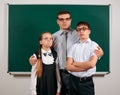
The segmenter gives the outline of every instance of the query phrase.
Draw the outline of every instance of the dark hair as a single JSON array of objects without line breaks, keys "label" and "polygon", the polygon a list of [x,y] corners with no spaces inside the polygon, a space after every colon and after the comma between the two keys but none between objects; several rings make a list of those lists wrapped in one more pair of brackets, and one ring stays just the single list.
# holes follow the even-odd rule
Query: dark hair
[{"label": "dark hair", "polygon": [[85,25],[86,26],[90,29],[90,25],[87,23],[89,22],[81,21],[77,23],[76,28],[81,25]]},{"label": "dark hair", "polygon": [[69,11],[65,10],[58,12],[57,16],[57,20],[59,15],[68,14],[70,15],[70,19],[71,17],[71,13]]}]

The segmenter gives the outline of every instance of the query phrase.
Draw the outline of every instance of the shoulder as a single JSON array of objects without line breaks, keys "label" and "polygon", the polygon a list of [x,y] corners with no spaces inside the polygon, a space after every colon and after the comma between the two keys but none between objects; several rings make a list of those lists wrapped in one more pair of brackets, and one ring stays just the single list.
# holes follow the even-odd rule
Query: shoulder
[{"label": "shoulder", "polygon": [[57,56],[57,52],[53,49],[55,48],[51,48],[51,49],[53,56]]},{"label": "shoulder", "polygon": [[51,49],[52,53],[56,53],[56,52],[52,46]]},{"label": "shoulder", "polygon": [[95,46],[99,46],[98,45],[95,41],[91,41],[91,44]]},{"label": "shoulder", "polygon": [[55,32],[53,35],[52,33],[53,39],[54,42],[58,40],[59,37],[60,39],[60,31]]},{"label": "shoulder", "polygon": [[53,37],[57,37],[59,35],[59,31],[56,32],[52,34]]},{"label": "shoulder", "polygon": [[91,41],[90,47],[93,49],[95,49],[99,46],[95,41]]},{"label": "shoulder", "polygon": [[77,31],[74,29],[70,29],[66,31],[68,31],[68,33],[73,34],[75,34],[73,35],[77,34]]}]

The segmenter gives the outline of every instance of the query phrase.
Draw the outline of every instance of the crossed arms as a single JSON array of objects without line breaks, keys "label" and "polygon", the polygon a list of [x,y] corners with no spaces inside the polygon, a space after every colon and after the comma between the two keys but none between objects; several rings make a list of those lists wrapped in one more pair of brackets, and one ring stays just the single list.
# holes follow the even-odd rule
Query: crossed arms
[{"label": "crossed arms", "polygon": [[73,59],[73,58],[68,57],[67,60],[66,69],[69,71],[76,72],[85,71],[89,69],[94,67],[96,65],[98,58],[96,55],[92,55],[94,56],[91,56],[89,60],[84,62],[75,62]]}]

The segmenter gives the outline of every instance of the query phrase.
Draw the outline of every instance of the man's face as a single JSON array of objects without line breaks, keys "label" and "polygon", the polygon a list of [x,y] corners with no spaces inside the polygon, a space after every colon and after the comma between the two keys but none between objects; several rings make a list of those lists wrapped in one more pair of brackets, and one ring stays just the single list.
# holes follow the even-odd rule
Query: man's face
[{"label": "man's face", "polygon": [[60,14],[62,15],[58,15],[57,23],[59,26],[61,30],[66,30],[70,28],[71,24],[71,19],[69,14]]}]

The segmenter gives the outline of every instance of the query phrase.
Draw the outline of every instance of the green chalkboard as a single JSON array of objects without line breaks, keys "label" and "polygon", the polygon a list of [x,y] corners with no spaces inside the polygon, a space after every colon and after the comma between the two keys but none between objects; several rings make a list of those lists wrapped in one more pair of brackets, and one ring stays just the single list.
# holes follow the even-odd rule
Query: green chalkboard
[{"label": "green chalkboard", "polygon": [[44,31],[49,31],[52,33],[53,33],[60,29],[59,28],[56,22],[57,13],[62,10],[67,10],[71,12],[72,16],[72,28],[75,28],[77,22],[82,21],[86,21],[90,24],[92,31],[91,35],[91,39],[95,41],[101,46],[104,51],[104,54],[102,58],[98,61],[97,66],[97,72],[109,72],[109,48],[110,26],[109,28],[110,22],[110,12],[109,5],[8,5],[8,31],[8,72],[30,72],[31,68],[31,65],[30,65],[28,60],[31,55],[37,50],[38,50],[38,38],[40,33]]}]

